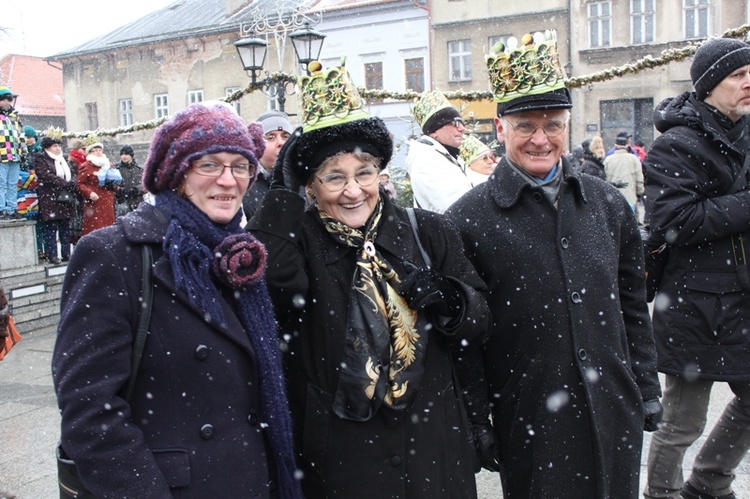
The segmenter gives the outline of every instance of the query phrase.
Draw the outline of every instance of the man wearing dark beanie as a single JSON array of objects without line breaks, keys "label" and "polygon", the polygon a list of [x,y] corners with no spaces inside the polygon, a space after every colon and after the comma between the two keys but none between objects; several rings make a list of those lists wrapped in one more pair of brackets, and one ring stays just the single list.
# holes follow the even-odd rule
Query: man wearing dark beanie
[{"label": "man wearing dark beanie", "polygon": [[[748,187],[748,116],[750,112],[750,45],[736,39],[716,38],[704,42],[695,53],[690,73],[695,90],[662,101],[654,112],[654,125],[661,133],[646,156],[646,207],[650,221],[649,247],[667,244],[669,253],[656,286],[653,319],[659,371],[665,375],[663,425],[653,434],[648,459],[648,475],[645,498],[736,498],[732,488],[735,470],[750,448],[750,364],[747,353],[747,332],[750,327],[750,285],[745,248],[750,242],[750,191]],[[683,481],[682,466],[685,450],[703,434],[711,389],[715,382],[727,382],[736,396],[726,408],[697,455],[689,480]],[[650,276],[656,274],[655,260],[647,258],[646,268]]]},{"label": "man wearing dark beanie", "polygon": [[442,213],[454,202],[473,186],[466,172],[467,167],[459,155],[459,148],[463,141],[463,134],[466,129],[457,109],[451,105],[440,91],[424,92],[413,108],[413,115],[422,129],[424,135],[409,142],[409,152],[407,158],[407,168],[410,174],[415,206],[432,212]]}]

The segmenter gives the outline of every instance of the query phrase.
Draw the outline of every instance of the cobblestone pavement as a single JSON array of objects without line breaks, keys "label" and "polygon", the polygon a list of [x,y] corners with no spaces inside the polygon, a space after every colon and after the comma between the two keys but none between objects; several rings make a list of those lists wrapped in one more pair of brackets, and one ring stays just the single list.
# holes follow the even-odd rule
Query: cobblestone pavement
[{"label": "cobblestone pavement", "polygon": [[[54,341],[54,333],[26,334],[23,339],[0,365],[0,450],[0,490],[13,490],[19,499],[49,499],[58,497],[54,449],[59,436],[59,416],[53,391],[49,365]],[[484,471],[476,476],[480,499],[499,498],[501,494],[498,475]],[[725,384],[718,384],[714,390],[707,428],[711,428],[731,396],[731,392]],[[734,486],[737,498],[750,498],[750,460],[746,457],[738,471]],[[686,469],[691,465],[698,448],[705,439],[705,435],[691,447],[685,460]],[[642,464],[641,481],[643,485],[645,474],[645,462],[650,436],[646,434]]]}]

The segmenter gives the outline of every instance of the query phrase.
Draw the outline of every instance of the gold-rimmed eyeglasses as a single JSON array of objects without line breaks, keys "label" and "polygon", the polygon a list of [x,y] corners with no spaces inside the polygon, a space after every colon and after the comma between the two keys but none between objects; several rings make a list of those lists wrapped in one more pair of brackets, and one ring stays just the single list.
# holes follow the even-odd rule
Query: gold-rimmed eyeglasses
[{"label": "gold-rimmed eyeglasses", "polygon": [[368,167],[360,170],[353,175],[349,176],[341,173],[333,173],[321,176],[314,176],[328,192],[337,192],[343,190],[348,183],[350,178],[353,178],[360,187],[368,187],[377,181],[379,172],[375,167]]}]

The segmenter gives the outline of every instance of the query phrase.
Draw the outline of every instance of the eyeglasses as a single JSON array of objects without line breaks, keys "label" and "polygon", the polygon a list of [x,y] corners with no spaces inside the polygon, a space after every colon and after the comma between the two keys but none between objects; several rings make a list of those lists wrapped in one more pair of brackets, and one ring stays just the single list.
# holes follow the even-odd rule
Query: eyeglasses
[{"label": "eyeglasses", "polygon": [[224,168],[230,168],[235,178],[248,179],[253,177],[255,173],[255,166],[250,164],[243,163],[231,165],[226,165],[214,162],[201,162],[193,166],[194,172],[202,176],[213,177],[220,177],[224,172]]},{"label": "eyeglasses", "polygon": [[337,192],[343,190],[348,183],[349,179],[353,178],[360,187],[367,187],[373,184],[378,178],[378,172],[376,168],[372,167],[367,167],[350,176],[338,173],[333,173],[320,177],[316,175],[316,179],[322,184],[324,188],[330,192]]},{"label": "eyeglasses", "polygon": [[531,122],[521,122],[515,125],[508,120],[504,120],[513,130],[518,135],[522,138],[528,138],[534,135],[538,129],[542,129],[545,135],[549,138],[553,138],[559,136],[565,130],[567,125],[566,122],[554,120],[548,122],[541,126],[538,126]]},{"label": "eyeglasses", "polygon": [[0,96],[0,101],[6,100],[9,101],[13,101],[14,98],[12,94],[6,94],[2,96]]},{"label": "eyeglasses", "polygon": [[455,118],[454,118],[450,124],[451,124],[457,128],[459,128],[459,126],[466,127],[462,118],[457,117]]}]

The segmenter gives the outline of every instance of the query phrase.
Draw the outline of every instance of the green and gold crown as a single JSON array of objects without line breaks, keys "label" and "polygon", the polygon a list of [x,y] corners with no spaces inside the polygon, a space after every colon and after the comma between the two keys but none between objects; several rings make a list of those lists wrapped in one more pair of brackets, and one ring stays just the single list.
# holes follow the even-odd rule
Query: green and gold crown
[{"label": "green and gold crown", "polygon": [[62,138],[63,131],[60,127],[56,127],[50,126],[43,132],[43,136],[45,136],[60,141]]},{"label": "green and gold crown", "polygon": [[559,63],[556,39],[556,33],[553,29],[544,32],[528,33],[521,37],[520,42],[514,37],[510,37],[505,44],[498,42],[490,49],[493,53],[485,57],[492,91],[494,95],[494,101],[498,103],[507,102],[522,96],[541,94],[564,88],[565,75]]},{"label": "green and gold crown", "polygon": [[322,70],[322,65],[317,61],[311,62],[308,68],[312,74],[303,76],[299,80],[299,87],[303,133],[327,127],[370,117],[364,101],[358,93],[345,66],[345,60],[342,59],[341,66]]},{"label": "green and gold crown", "polygon": [[459,153],[464,162],[468,166],[476,159],[485,152],[490,152],[490,148],[477,137],[473,135],[465,135],[459,149]]},{"label": "green and gold crown", "polygon": [[423,127],[427,120],[437,112],[442,109],[454,107],[447,99],[442,92],[435,90],[423,92],[419,99],[415,100],[415,104],[412,110],[412,114],[419,125]]}]

